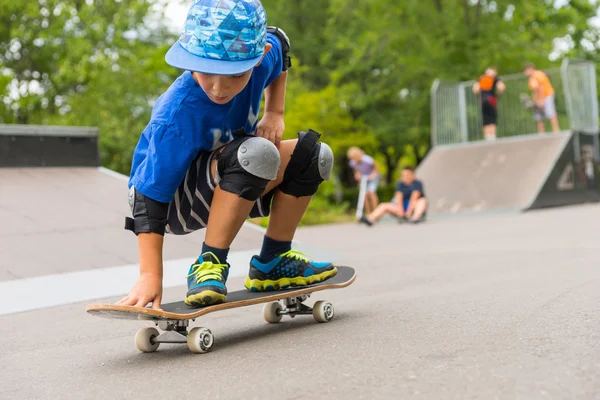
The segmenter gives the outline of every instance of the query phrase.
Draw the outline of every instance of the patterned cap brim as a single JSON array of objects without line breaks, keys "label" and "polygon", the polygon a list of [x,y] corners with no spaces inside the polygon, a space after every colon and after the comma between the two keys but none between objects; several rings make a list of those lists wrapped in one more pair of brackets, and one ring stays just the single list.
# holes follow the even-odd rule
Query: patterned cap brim
[{"label": "patterned cap brim", "polygon": [[227,75],[237,75],[248,71],[254,67],[260,60],[262,55],[254,58],[241,61],[228,61],[211,59],[197,56],[188,52],[177,41],[169,50],[166,54],[165,59],[168,64],[179,69],[210,74]]}]

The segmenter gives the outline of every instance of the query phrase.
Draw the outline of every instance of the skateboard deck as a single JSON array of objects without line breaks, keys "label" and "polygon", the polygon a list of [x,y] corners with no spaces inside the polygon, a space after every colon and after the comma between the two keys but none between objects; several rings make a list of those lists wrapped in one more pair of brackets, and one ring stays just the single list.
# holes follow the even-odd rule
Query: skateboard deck
[{"label": "skateboard deck", "polygon": [[353,283],[356,277],[356,272],[352,267],[337,266],[338,271],[335,276],[323,282],[301,287],[293,287],[267,292],[252,292],[245,289],[231,292],[227,294],[227,302],[203,307],[190,307],[182,301],[162,304],[160,310],[155,310],[149,307],[141,307],[110,304],[87,304],[86,311],[91,315],[104,318],[150,321],[165,332],[161,333],[154,327],[141,328],[136,335],[135,341],[138,349],[143,352],[154,352],[161,343],[187,343],[191,351],[197,353],[204,353],[210,350],[214,342],[213,334],[209,329],[196,327],[188,331],[189,322],[209,313],[224,310],[265,303],[263,310],[263,318],[270,323],[278,323],[284,315],[288,315],[292,318],[301,314],[310,314],[319,322],[329,322],[334,316],[333,304],[325,301],[317,301],[311,308],[304,303],[312,293],[328,289],[334,289],[346,287]]},{"label": "skateboard deck", "polygon": [[520,95],[520,100],[524,108],[529,111],[539,111],[540,109],[530,97],[529,95],[522,93]]}]

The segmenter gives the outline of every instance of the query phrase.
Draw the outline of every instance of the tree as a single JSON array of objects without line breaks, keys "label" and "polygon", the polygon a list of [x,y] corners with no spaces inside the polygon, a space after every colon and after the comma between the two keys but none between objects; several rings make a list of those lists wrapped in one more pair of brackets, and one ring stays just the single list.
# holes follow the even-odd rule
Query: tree
[{"label": "tree", "polygon": [[335,68],[332,73],[332,84],[338,87],[354,118],[363,122],[378,138],[381,152],[387,157],[389,179],[406,145],[419,149],[429,141],[429,89],[435,78],[443,78],[455,81],[474,79],[488,64],[496,64],[504,71],[521,71],[524,61],[532,61],[543,67],[550,65],[549,55],[554,49],[554,41],[569,35],[576,41],[581,41],[590,30],[588,20],[598,12],[597,2],[570,1],[559,7],[552,1],[533,2],[525,0],[514,1],[456,0],[408,0],[398,3],[381,0],[331,0],[326,37],[334,38],[324,51],[326,60],[335,60]]},{"label": "tree", "polygon": [[165,3],[148,0],[40,0],[29,2],[0,0],[0,84],[7,88],[3,98],[4,109],[0,109],[0,122],[11,123],[62,124],[99,126],[103,164],[126,173],[129,163],[128,157],[148,117],[152,102],[171,82],[174,77],[180,73],[164,64],[164,54],[167,48],[176,38],[166,30],[161,18]]}]

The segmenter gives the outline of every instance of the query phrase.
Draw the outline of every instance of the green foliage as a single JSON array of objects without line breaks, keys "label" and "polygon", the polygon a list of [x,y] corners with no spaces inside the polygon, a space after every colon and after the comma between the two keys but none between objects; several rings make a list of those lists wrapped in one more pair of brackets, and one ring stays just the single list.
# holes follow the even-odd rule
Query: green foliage
[{"label": "green foliage", "polygon": [[0,122],[41,124],[98,126],[100,130],[101,157],[103,165],[121,172],[128,172],[132,152],[140,133],[148,121],[152,103],[169,85],[180,72],[166,66],[164,62],[164,52],[175,37],[167,31],[161,19],[164,2],[152,0],[40,0],[28,2],[0,0],[0,85],[7,88],[2,97],[3,103],[0,107]]},{"label": "green foliage", "polygon": [[[351,145],[360,146],[379,161],[391,188],[402,165],[418,165],[429,149],[430,125],[429,89],[435,78],[454,81],[475,79],[488,64],[497,66],[501,74],[520,72],[525,61],[531,61],[541,68],[556,66],[564,56],[599,61],[600,29],[589,22],[598,14],[599,4],[596,0],[537,1],[441,0],[325,0],[318,2],[298,0],[263,0],[271,25],[279,26],[287,32],[292,44],[293,67],[290,71],[286,101],[286,138],[295,137],[298,131],[313,128],[321,133],[336,155],[336,181],[322,186],[302,223],[313,223],[343,218],[357,197],[346,193],[357,188],[348,171],[345,151]],[[132,151],[150,116],[153,103],[181,72],[164,63],[164,53],[177,37],[167,29],[163,12],[167,0],[38,0],[28,1],[0,0],[0,89],[0,123],[25,123],[99,126],[102,165],[124,173],[129,173]],[[567,45],[556,48],[557,40]]]}]

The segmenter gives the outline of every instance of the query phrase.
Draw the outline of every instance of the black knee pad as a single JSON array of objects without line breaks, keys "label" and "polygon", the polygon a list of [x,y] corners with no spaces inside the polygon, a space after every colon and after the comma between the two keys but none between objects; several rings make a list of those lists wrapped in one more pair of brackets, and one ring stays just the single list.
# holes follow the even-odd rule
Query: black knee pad
[{"label": "black knee pad", "polygon": [[280,164],[280,157],[279,152],[274,144],[268,140],[260,137],[250,136],[245,136],[235,140],[227,145],[217,158],[217,176],[215,180],[221,189],[238,195],[243,198],[255,202],[263,193],[269,181],[276,179]]},{"label": "black knee pad", "polygon": [[284,175],[283,181],[278,187],[283,193],[297,197],[311,196],[316,193],[321,182],[330,178],[333,167],[334,156],[330,147],[325,143],[319,142],[320,134],[310,128],[307,132],[298,132],[299,138]]},{"label": "black knee pad", "polygon": [[136,234],[150,232],[164,235],[167,222],[168,203],[162,203],[147,197],[137,190],[132,186],[129,193],[129,202],[132,212],[133,218],[126,217],[125,224],[125,229],[129,230]]}]

